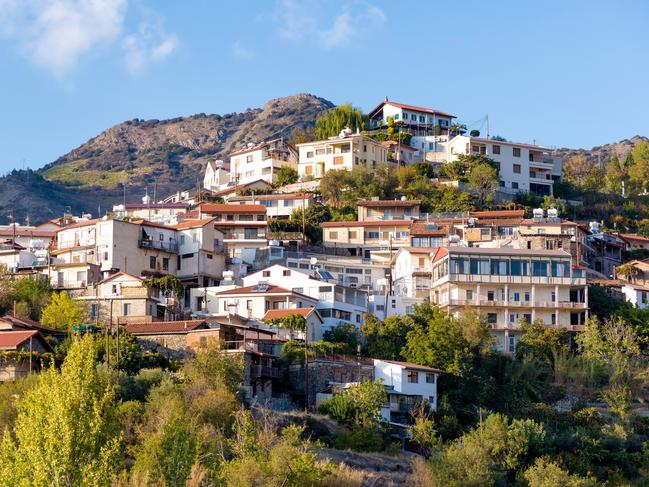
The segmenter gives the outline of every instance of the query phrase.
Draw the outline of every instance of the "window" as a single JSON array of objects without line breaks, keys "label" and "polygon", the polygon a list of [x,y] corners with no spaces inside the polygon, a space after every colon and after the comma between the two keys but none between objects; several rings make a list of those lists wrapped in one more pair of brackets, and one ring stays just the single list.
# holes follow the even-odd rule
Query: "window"
[{"label": "window", "polygon": [[312,151],[310,151],[306,153],[306,157],[309,158],[313,158],[314,156],[314,152]]},{"label": "window", "polygon": [[525,292],[524,295],[524,300],[527,302],[531,301],[530,300],[530,292]]},{"label": "window", "polygon": [[499,183],[500,187],[505,187],[505,182],[502,180],[500,180]]},{"label": "window", "polygon": [[487,300],[490,301],[494,301],[494,291],[488,291],[487,294]]},{"label": "window", "polygon": [[556,302],[556,293],[557,292],[553,291],[551,293],[551,302]]},{"label": "window", "polygon": [[409,371],[407,372],[408,376],[408,383],[412,383],[414,384],[418,383],[418,372],[416,371]]},{"label": "window", "polygon": [[315,152],[316,155],[324,155],[325,153],[325,149],[323,148],[319,148],[321,149],[316,149]]},{"label": "window", "polygon": [[556,315],[557,314],[553,313],[551,315],[551,323],[552,325],[556,325]]},{"label": "window", "polygon": [[516,174],[521,174],[521,165],[519,164],[514,164],[513,167],[513,172]]},{"label": "window", "polygon": [[156,267],[156,260],[157,260],[155,256],[150,256],[150,267],[151,269],[155,269]]},{"label": "window", "polygon": [[520,293],[518,292],[514,292],[513,295],[513,301],[518,302],[520,301]]},{"label": "window", "polygon": [[516,350],[516,337],[514,336],[510,336],[509,339],[509,352],[514,353]]},{"label": "window", "polygon": [[129,316],[131,307],[131,304],[129,303],[124,303],[123,306],[123,316]]},{"label": "window", "polygon": [[162,267],[164,271],[168,271],[169,269],[169,258],[163,258],[162,263]]},{"label": "window", "polygon": [[371,240],[376,240],[380,238],[379,232],[377,231],[369,231],[371,232],[367,232],[367,238]]},{"label": "window", "polygon": [[358,237],[357,231],[350,231],[349,234],[349,238],[352,239],[357,239]]},{"label": "window", "polygon": [[490,324],[496,324],[497,322],[497,313],[487,313],[487,322]]},{"label": "window", "polygon": [[95,319],[97,317],[98,313],[98,305],[96,304],[91,304],[90,315],[91,319]]},{"label": "window", "polygon": [[393,120],[399,120],[399,114],[397,114],[399,113],[395,114],[393,118],[395,119]]},{"label": "window", "polygon": [[291,270],[283,270],[283,276],[291,276]]},{"label": "window", "polygon": [[521,149],[519,148],[514,147],[513,150],[513,156],[516,157],[520,157],[521,155]]},{"label": "window", "polygon": [[435,374],[431,372],[427,372],[429,373],[426,373],[426,383],[433,384],[435,383]]},{"label": "window", "polygon": [[333,164],[336,165],[340,165],[344,163],[344,159],[343,156],[335,156],[333,160]]},{"label": "window", "polygon": [[338,232],[336,231],[331,231],[330,230],[329,235],[330,240],[337,240],[338,238]]},{"label": "window", "polygon": [[473,300],[473,291],[471,290],[466,290],[466,299],[470,301],[471,300]]},{"label": "window", "polygon": [[409,116],[408,113],[404,113],[403,115],[403,119],[406,120],[408,120]]},{"label": "window", "polygon": [[519,187],[519,183],[517,182],[512,182],[511,186],[513,190],[514,189],[518,189]]},{"label": "window", "polygon": [[208,253],[207,252],[206,257],[207,259],[211,260],[213,259],[213,255]]},{"label": "window", "polygon": [[501,152],[500,151],[500,146],[498,145],[493,145],[492,148],[492,153],[494,154],[498,154],[498,156]]},{"label": "window", "polygon": [[184,245],[185,243],[185,235],[180,235],[180,240],[179,240],[181,245]]},{"label": "window", "polygon": [[263,278],[264,277],[270,277],[271,273],[270,271],[264,270],[266,271],[262,271]]},{"label": "window", "polygon": [[253,155],[248,155],[246,158],[246,162],[249,163],[253,162]]},{"label": "window", "polygon": [[253,306],[253,301],[251,300],[247,300],[246,305],[246,309],[248,310],[252,310]]}]

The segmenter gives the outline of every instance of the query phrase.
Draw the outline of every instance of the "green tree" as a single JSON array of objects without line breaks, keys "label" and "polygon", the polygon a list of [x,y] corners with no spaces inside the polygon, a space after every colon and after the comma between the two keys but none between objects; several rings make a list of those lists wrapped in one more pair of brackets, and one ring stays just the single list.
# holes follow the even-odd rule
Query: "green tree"
[{"label": "green tree", "polygon": [[49,301],[52,290],[48,279],[44,278],[24,278],[16,281],[15,288],[15,299],[19,304],[24,303],[27,314],[22,314],[21,317],[38,321],[41,316],[42,309]]},{"label": "green tree", "polygon": [[344,346],[344,353],[351,355],[356,353],[359,342],[359,333],[357,327],[351,323],[344,323],[326,330],[323,335],[324,340],[331,343],[340,344]]},{"label": "green tree", "polygon": [[649,142],[643,141],[634,146],[632,153],[633,162],[628,171],[630,177],[645,193],[649,187]]},{"label": "green tree", "polygon": [[432,163],[428,162],[415,162],[412,166],[418,176],[428,179],[432,178],[435,174],[434,171],[434,167]]},{"label": "green tree", "polygon": [[593,479],[586,478],[571,474],[567,471],[563,469],[556,463],[545,457],[541,457],[536,460],[534,464],[525,471],[523,476],[530,487],[554,487],[558,486],[567,487],[594,487],[599,484]]},{"label": "green tree", "polygon": [[71,348],[59,372],[53,367],[42,373],[36,385],[20,400],[14,430],[15,440],[6,433],[0,449],[0,485],[12,486],[17,485],[47,486],[58,485],[110,486],[121,464],[120,444],[121,440],[117,426],[116,409],[113,398],[113,390],[105,377],[97,368],[95,343],[91,335],[77,341]]},{"label": "green tree", "polygon": [[497,170],[490,165],[486,164],[478,164],[471,169],[468,175],[467,182],[467,187],[476,194],[478,207],[481,207],[494,196],[499,187],[499,178]]},{"label": "green tree", "polygon": [[545,195],[541,203],[541,206],[544,210],[555,209],[557,210],[560,217],[565,217],[567,213],[567,209],[565,201],[558,198],[552,197],[554,196]]},{"label": "green tree", "polygon": [[42,324],[61,330],[71,330],[73,327],[82,325],[86,323],[88,319],[87,311],[83,304],[73,300],[66,292],[62,291],[61,292],[52,294],[50,303],[43,309],[41,320]]},{"label": "green tree", "polygon": [[352,386],[322,403],[321,410],[340,423],[361,427],[370,428],[376,426],[381,420],[380,410],[382,406],[387,400],[387,394],[382,381],[367,381]]},{"label": "green tree", "polygon": [[622,181],[626,182],[628,175],[628,169],[625,165],[624,161],[620,161],[616,153],[614,152],[608,165],[607,166],[605,184],[606,182],[606,187],[609,191],[620,195],[622,191]]},{"label": "green tree", "polygon": [[279,168],[276,174],[276,180],[274,184],[275,186],[279,187],[290,184],[296,183],[298,180],[298,172],[293,168],[289,166],[283,166]]},{"label": "green tree", "polygon": [[401,351],[406,344],[407,333],[413,329],[414,323],[410,318],[393,315],[382,322],[372,315],[367,315],[364,324],[362,325],[361,332],[365,339],[367,354],[373,358],[397,360],[402,359]]},{"label": "green tree", "polygon": [[349,103],[337,106],[326,112],[317,119],[316,124],[316,136],[319,141],[331,137],[336,136],[346,127],[350,128],[354,133],[357,129],[362,130],[364,127],[366,118],[360,109],[352,107]]},{"label": "green tree", "polygon": [[590,161],[583,156],[579,155],[568,158],[563,164],[564,179],[575,187],[582,191],[597,192],[600,190],[605,176],[603,171],[597,162]]},{"label": "green tree", "polygon": [[516,356],[520,359],[527,357],[535,360],[552,368],[554,358],[557,354],[569,351],[570,335],[565,328],[552,328],[545,326],[542,322],[537,320],[533,323],[522,322],[521,327],[523,334],[519,342],[516,347]]}]

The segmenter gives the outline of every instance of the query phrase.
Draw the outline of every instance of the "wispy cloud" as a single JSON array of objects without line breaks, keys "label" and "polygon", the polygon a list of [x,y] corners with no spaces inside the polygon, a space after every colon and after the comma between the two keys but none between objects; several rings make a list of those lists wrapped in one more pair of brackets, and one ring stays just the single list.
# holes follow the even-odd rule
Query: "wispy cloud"
[{"label": "wispy cloud", "polygon": [[386,17],[381,9],[362,0],[352,0],[344,2],[333,14],[322,7],[322,4],[311,0],[277,0],[274,11],[268,17],[275,25],[275,30],[280,37],[290,41],[301,41],[314,39],[318,47],[327,50],[360,42],[385,23]]},{"label": "wispy cloud", "polygon": [[255,54],[253,50],[245,46],[238,40],[233,43],[232,50],[232,55],[236,58],[243,60],[249,60],[254,58]]},{"label": "wispy cloud", "polygon": [[131,71],[137,66],[141,69],[150,62],[162,60],[174,51],[178,43],[177,37],[168,35],[156,25],[150,26],[145,23],[141,23],[136,33],[125,32],[126,17],[128,6],[128,0],[0,0],[0,36],[10,39],[16,43],[21,52],[35,64],[50,71],[58,78],[62,78],[75,69],[83,58],[105,48],[125,46],[126,63]]},{"label": "wispy cloud", "polygon": [[167,33],[164,28],[164,22],[161,17],[157,16],[153,19],[140,23],[137,32],[129,35],[123,39],[122,46],[125,52],[125,60],[128,70],[133,74],[140,74],[152,63],[162,61],[175,51],[178,46],[178,39],[175,35]]}]

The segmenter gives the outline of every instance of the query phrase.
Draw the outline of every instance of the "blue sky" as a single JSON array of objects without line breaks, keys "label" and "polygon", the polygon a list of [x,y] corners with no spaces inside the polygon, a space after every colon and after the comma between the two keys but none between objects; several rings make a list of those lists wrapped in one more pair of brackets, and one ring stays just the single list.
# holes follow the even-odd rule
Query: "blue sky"
[{"label": "blue sky", "polygon": [[268,99],[307,91],[337,103],[350,102],[368,111],[387,95],[391,100],[449,111],[468,124],[489,115],[491,132],[515,141],[540,143],[551,146],[590,147],[639,134],[647,134],[649,29],[649,1],[480,1],[446,2],[437,1],[281,0],[222,2],[213,1],[113,0],[0,0],[0,173],[14,168],[43,166],[114,124],[134,118],[164,118],[201,113],[228,113],[262,105]]}]

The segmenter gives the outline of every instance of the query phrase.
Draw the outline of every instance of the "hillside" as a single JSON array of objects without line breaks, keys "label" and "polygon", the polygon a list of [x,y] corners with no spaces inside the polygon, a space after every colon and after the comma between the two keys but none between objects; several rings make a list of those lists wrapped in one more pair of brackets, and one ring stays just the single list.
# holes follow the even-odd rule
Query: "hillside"
[{"label": "hillside", "polygon": [[34,173],[15,171],[0,180],[0,222],[6,221],[7,211],[11,210],[20,221],[27,216],[33,221],[60,214],[68,205],[74,213],[90,212],[96,215],[99,205],[105,210],[123,198],[123,184],[127,185],[127,201],[138,201],[147,186],[157,185],[158,195],[190,188],[200,179],[208,158],[220,158],[250,142],[259,142],[273,136],[287,136],[294,129],[313,125],[319,115],[335,105],[326,100],[309,94],[299,94],[292,96],[270,100],[263,107],[225,115],[210,115],[202,114],[165,120],[131,120],[112,127]]},{"label": "hillside", "polygon": [[638,143],[644,141],[649,141],[648,137],[637,135],[629,139],[625,139],[615,143],[606,144],[601,146],[597,146],[590,149],[579,149],[561,148],[556,151],[557,155],[561,155],[564,159],[577,156],[583,156],[589,161],[596,162],[600,162],[605,165],[609,162],[613,153],[617,153],[618,157],[623,160],[627,153]]}]

